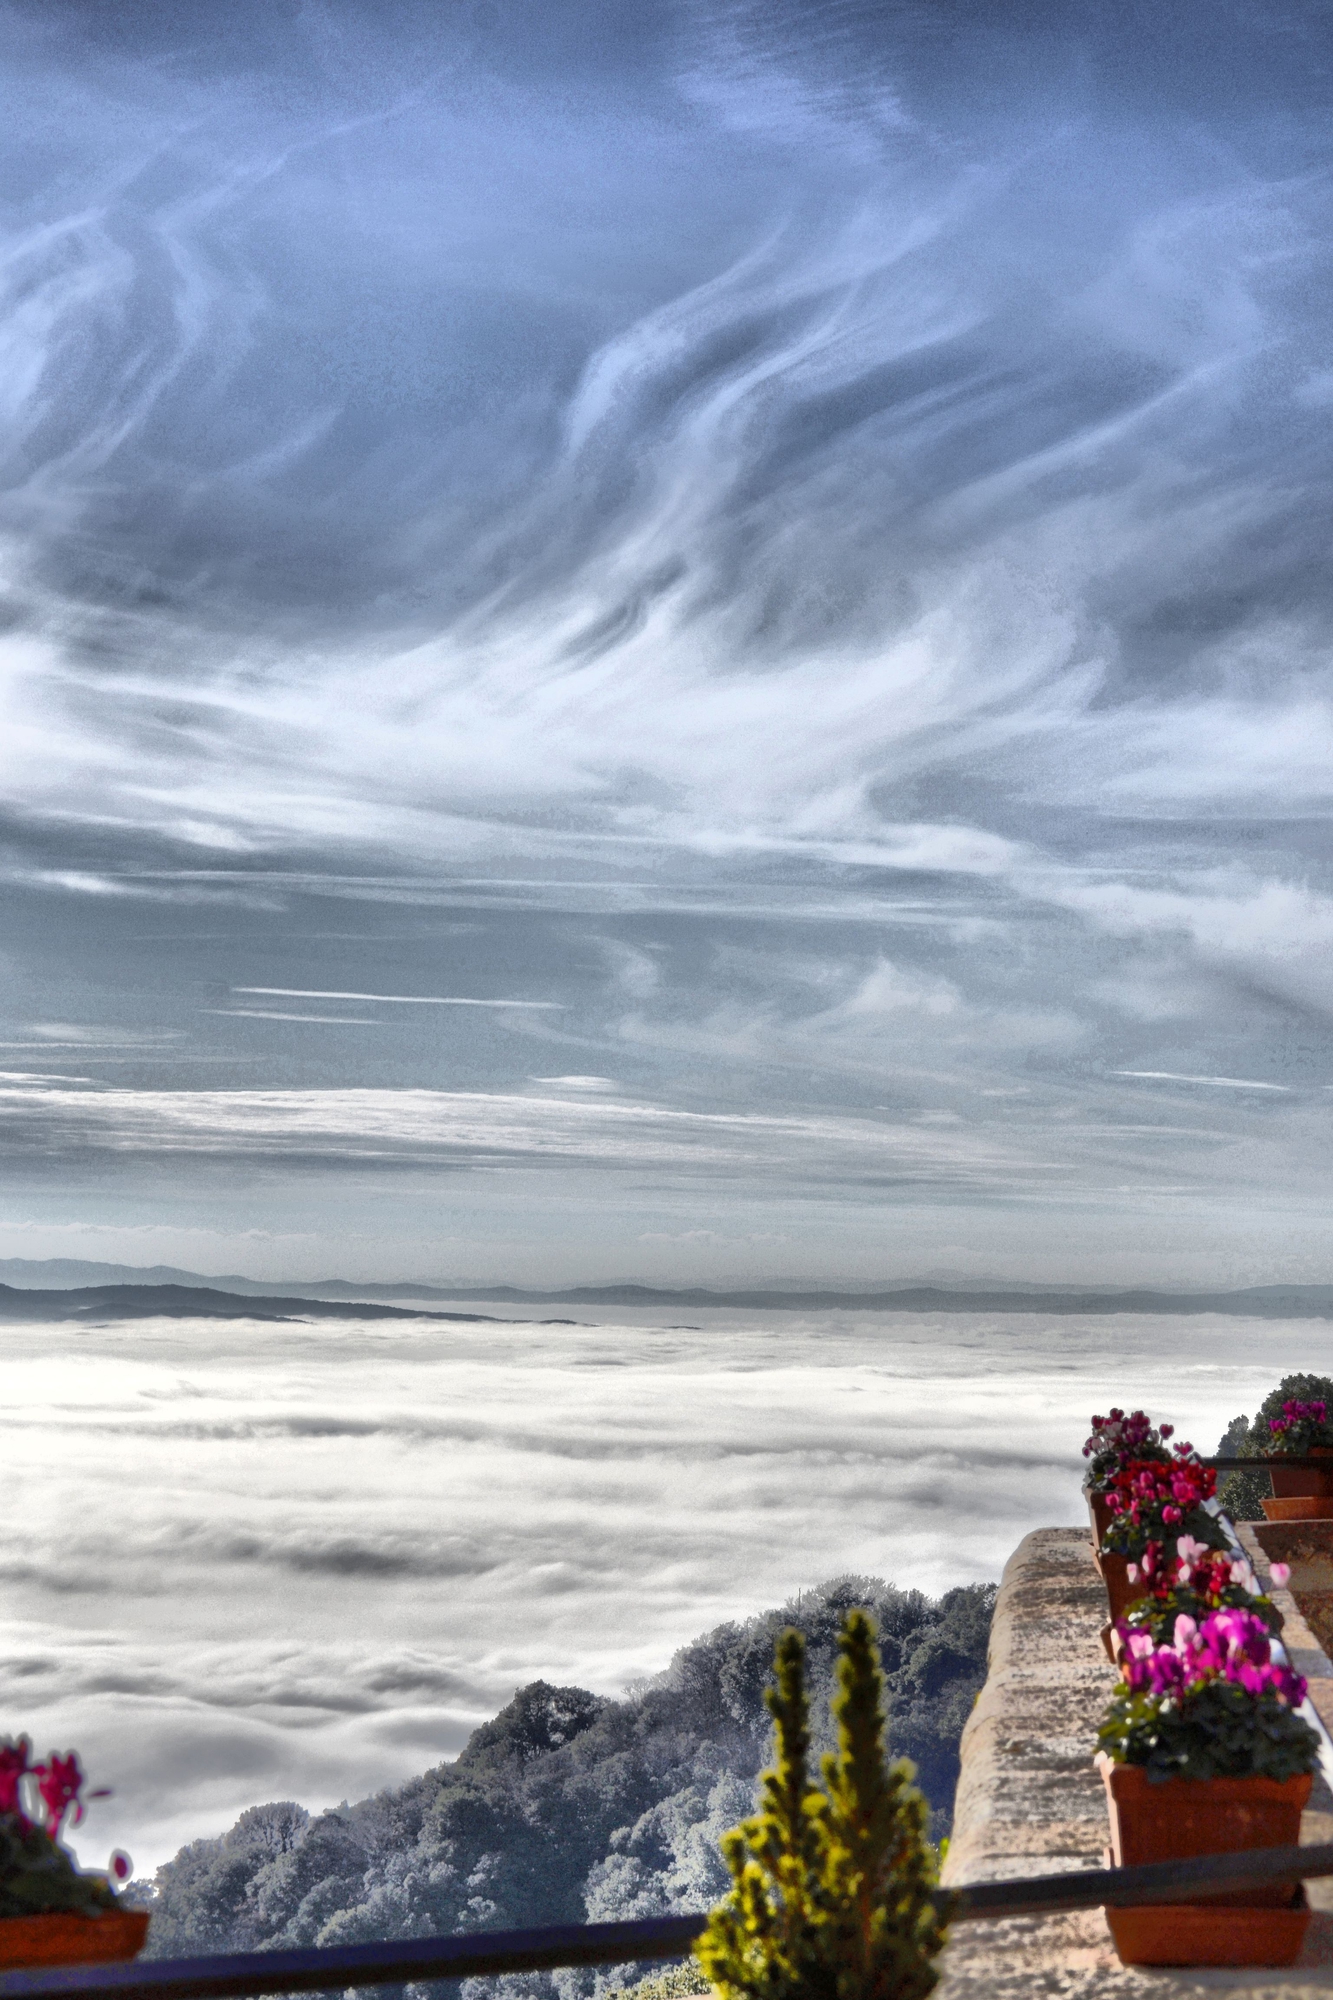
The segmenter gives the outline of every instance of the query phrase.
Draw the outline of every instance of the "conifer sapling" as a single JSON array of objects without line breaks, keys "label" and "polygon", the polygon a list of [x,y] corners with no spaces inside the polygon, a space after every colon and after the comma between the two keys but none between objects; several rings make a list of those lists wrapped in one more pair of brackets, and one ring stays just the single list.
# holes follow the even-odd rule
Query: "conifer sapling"
[{"label": "conifer sapling", "polygon": [[935,1853],[926,1836],[928,1807],[912,1783],[914,1769],[906,1760],[885,1766],[883,1680],[872,1618],[856,1609],[845,1620],[839,1643],[838,1687],[833,1706],[839,1747],[823,1759],[824,1792],[811,1786],[808,1773],[809,1735],[802,1635],[791,1628],[778,1640],[774,1686],[765,1696],[775,1730],[775,1764],[762,1778],[759,1812],[725,1837],[721,1847],[733,1884],[694,1948],[703,1970],[724,2000],[924,2000],[938,1982],[934,1961],[943,1947],[950,1899],[939,1890]]}]

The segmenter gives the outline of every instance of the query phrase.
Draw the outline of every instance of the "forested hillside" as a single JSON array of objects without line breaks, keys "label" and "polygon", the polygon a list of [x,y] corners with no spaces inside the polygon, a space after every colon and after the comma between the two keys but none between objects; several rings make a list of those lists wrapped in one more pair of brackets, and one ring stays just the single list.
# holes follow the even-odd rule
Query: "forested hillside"
[{"label": "forested hillside", "polygon": [[[793,1623],[807,1634],[815,1720],[825,1742],[836,1632],[847,1607],[865,1604],[876,1616],[889,1688],[892,1750],[916,1761],[937,1837],[948,1830],[961,1730],[982,1680],[995,1587],[960,1587],[937,1601],[863,1577],[843,1577],[747,1623],[724,1625],[681,1650],[663,1674],[622,1701],[535,1681],[471,1738],[459,1757],[403,1786],[314,1817],[292,1802],[255,1806],[222,1837],[195,1841],[157,1872],[149,1956],[375,1940],[387,1937],[643,1916],[708,1906],[725,1886],[717,1838],[751,1808],[755,1777],[768,1756],[769,1728],[763,1702],[777,1632]],[[592,1974],[554,1975],[562,1992],[591,1991]]]}]

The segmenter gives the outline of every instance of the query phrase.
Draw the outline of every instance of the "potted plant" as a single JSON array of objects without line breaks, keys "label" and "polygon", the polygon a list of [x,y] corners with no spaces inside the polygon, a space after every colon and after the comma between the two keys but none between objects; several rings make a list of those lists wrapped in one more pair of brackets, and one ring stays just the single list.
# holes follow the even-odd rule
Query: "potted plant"
[{"label": "potted plant", "polygon": [[1128,1414],[1114,1406],[1107,1416],[1094,1415],[1091,1420],[1091,1432],[1081,1451],[1090,1464],[1084,1479],[1084,1490],[1094,1531],[1094,1544],[1098,1557],[1112,1516],[1105,1497],[1117,1471],[1126,1460],[1156,1458],[1165,1462],[1171,1456],[1166,1442],[1173,1434],[1173,1425],[1153,1426],[1143,1410]]},{"label": "potted plant", "polygon": [[722,1851],[733,1885],[694,1946],[695,1956],[721,2000],[924,2000],[938,1982],[937,1960],[953,1900],[939,1888],[935,1852],[926,1836],[928,1808],[912,1783],[913,1767],[905,1761],[885,1766],[883,1684],[872,1619],[855,1609],[846,1618],[839,1643],[838,1690],[833,1704],[838,1748],[822,1760],[823,1790],[812,1787],[808,1767],[808,1707],[803,1678],[804,1640],[791,1628],[778,1640],[774,1687],[765,1696],[775,1729],[775,1767],[762,1778],[759,1812],[723,1838]]},{"label": "potted plant", "polygon": [[1329,1456],[1329,1469],[1272,1465],[1268,1467],[1274,1498],[1260,1502],[1269,1520],[1327,1518],[1333,1515],[1333,1428],[1328,1421],[1327,1404],[1322,1400],[1302,1401],[1288,1398],[1278,1416],[1269,1420],[1269,1450],[1272,1454],[1296,1457]]},{"label": "potted plant", "polygon": [[1101,1569],[1108,1595],[1112,1623],[1120,1621],[1131,1602],[1151,1589],[1152,1579],[1171,1565],[1182,1535],[1207,1548],[1227,1548],[1226,1534],[1204,1505],[1215,1492],[1215,1472],[1200,1462],[1190,1443],[1172,1445],[1168,1458],[1130,1458],[1123,1461],[1106,1484],[1104,1497],[1111,1517],[1101,1547]]},{"label": "potted plant", "polygon": [[[1220,1609],[1242,1609],[1254,1613],[1274,1635],[1281,1632],[1283,1619],[1272,1599],[1263,1592],[1247,1558],[1211,1548],[1187,1534],[1179,1537],[1172,1561],[1150,1578],[1148,1591],[1131,1604],[1123,1619],[1111,1631],[1110,1654],[1118,1665],[1130,1633],[1147,1631],[1155,1645],[1172,1644],[1178,1618],[1184,1616],[1199,1623]],[[1290,1576],[1288,1565],[1273,1564],[1274,1580],[1280,1588]]]},{"label": "potted plant", "polygon": [[[77,1756],[52,1753],[43,1764],[32,1764],[29,1738],[0,1739],[0,1969],[134,1958],[145,1943],[149,1914],[129,1907],[117,1896],[106,1876],[81,1871],[59,1839],[67,1818],[76,1825],[83,1819],[82,1774]],[[120,1883],[131,1873],[127,1856],[113,1854],[110,1871]]]},{"label": "potted plant", "polygon": [[[1127,1633],[1120,1683],[1099,1731],[1098,1763],[1106,1787],[1114,1863],[1121,1866],[1296,1843],[1318,1756],[1319,1738],[1297,1712],[1306,1695],[1306,1681],[1272,1658],[1271,1635],[1264,1619],[1245,1609],[1224,1609],[1201,1621],[1180,1615],[1170,1644],[1156,1645],[1146,1629]],[[1289,1965],[1299,1951],[1310,1916],[1303,1893],[1281,1887],[1214,1897],[1202,1903],[1106,1911],[1118,1952],[1124,1963]]]}]

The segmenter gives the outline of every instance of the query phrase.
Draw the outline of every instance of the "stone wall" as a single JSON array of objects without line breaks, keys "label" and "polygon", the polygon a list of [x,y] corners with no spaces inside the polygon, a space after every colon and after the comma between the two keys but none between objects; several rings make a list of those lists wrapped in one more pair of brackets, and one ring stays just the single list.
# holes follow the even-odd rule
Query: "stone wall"
[{"label": "stone wall", "polygon": [[1250,1524],[1247,1541],[1269,1561],[1283,1561],[1291,1566],[1290,1592],[1314,1637],[1327,1654],[1333,1650],[1333,1520]]},{"label": "stone wall", "polygon": [[[963,1737],[954,1834],[944,1880],[953,1884],[1101,1867],[1108,1836],[1102,1783],[1093,1765],[1097,1722],[1115,1681],[1099,1639],[1107,1607],[1086,1528],[1041,1530],[1025,1538],[1006,1567],[992,1632],[988,1678]],[[1302,1964],[1289,1971],[1198,1970],[1156,1971],[1120,1967],[1102,1912],[958,1925],[946,1953],[938,2000],[1099,1999],[1140,1994],[1144,2000],[1230,1991],[1270,2000],[1333,1995],[1333,1889],[1311,1884],[1316,1911]],[[1295,1665],[1310,1678],[1321,1714],[1333,1723],[1333,1670],[1290,1595],[1276,1593]],[[1301,1831],[1304,1842],[1333,1840],[1333,1799],[1319,1781]],[[1269,1558],[1250,1530],[1244,1538],[1262,1577]]]}]

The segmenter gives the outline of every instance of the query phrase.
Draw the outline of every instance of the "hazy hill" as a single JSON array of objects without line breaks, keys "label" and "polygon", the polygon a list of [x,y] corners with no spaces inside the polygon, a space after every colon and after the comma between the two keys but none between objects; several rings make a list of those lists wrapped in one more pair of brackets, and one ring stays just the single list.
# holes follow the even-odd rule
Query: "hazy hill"
[{"label": "hazy hill", "polygon": [[[938,1835],[947,1832],[958,1768],[958,1739],[983,1678],[995,1586],[956,1588],[937,1601],[869,1578],[848,1576],[742,1624],[726,1624],[682,1649],[666,1672],[619,1702],[538,1681],[520,1689],[502,1713],[475,1732],[459,1757],[407,1784],[315,1817],[290,1801],[254,1807],[223,1837],[193,1842],[157,1872],[148,1956],[159,1957],[629,1918],[708,1907],[726,1886],[717,1841],[752,1808],[755,1778],[768,1756],[771,1735],[763,1701],[777,1632],[793,1622],[807,1633],[813,1723],[819,1748],[830,1742],[828,1707],[838,1626],[849,1605],[867,1605],[876,1615],[888,1688],[892,1747],[916,1761]],[[616,1982],[613,1976],[570,1972],[532,1982],[567,1999]],[[508,1986],[508,1981],[468,1982],[469,1996]]]},{"label": "hazy hill", "polygon": [[[252,1300],[249,1308],[233,1303],[225,1311],[309,1315],[311,1300],[378,1302],[401,1300],[527,1305],[566,1304],[602,1308],[708,1307],[768,1311],[845,1309],[849,1310],[1103,1315],[1126,1312],[1180,1315],[1212,1313],[1263,1318],[1333,1318],[1333,1285],[1270,1285],[1204,1292],[1174,1292],[1148,1288],[1122,1289],[919,1284],[876,1289],[782,1288],[723,1289],[658,1287],[630,1284],[552,1288],[449,1286],[437,1281],[356,1282],[334,1279],[295,1282],[275,1295],[271,1283],[233,1275],[210,1277],[166,1266],[141,1268],[68,1259],[0,1259],[0,1290],[120,1292],[128,1286],[160,1296],[175,1286],[215,1300]],[[144,1310],[186,1311],[160,1302]]]},{"label": "hazy hill", "polygon": [[80,1288],[22,1289],[0,1284],[0,1321],[67,1321],[72,1319],[107,1320],[164,1316],[185,1318],[356,1319],[495,1321],[496,1315],[433,1311],[426,1313],[375,1303],[356,1303],[259,1293],[240,1295],[211,1288],[166,1284],[106,1285]]}]

